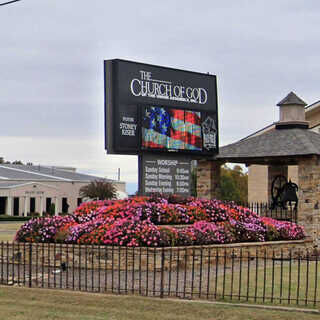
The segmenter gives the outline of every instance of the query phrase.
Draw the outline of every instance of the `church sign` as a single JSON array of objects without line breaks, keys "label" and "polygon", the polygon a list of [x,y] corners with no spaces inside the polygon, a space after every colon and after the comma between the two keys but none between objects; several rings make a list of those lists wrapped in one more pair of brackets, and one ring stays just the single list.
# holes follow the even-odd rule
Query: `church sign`
[{"label": "church sign", "polygon": [[184,196],[189,196],[191,193],[191,160],[187,157],[182,158],[175,155],[161,155],[148,153],[144,153],[141,157],[140,167],[139,174],[140,172],[139,181],[140,193],[144,195],[159,194],[174,194]]},{"label": "church sign", "polygon": [[116,59],[104,61],[105,89],[105,148],[109,154],[140,154],[144,152],[187,154],[195,156],[205,155],[210,156],[218,152],[218,121],[216,77],[212,75],[180,70]]}]

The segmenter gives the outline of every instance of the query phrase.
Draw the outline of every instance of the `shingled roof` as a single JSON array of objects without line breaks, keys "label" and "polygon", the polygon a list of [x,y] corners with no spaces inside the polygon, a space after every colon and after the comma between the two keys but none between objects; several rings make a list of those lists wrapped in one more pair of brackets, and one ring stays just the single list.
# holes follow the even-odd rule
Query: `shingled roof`
[{"label": "shingled roof", "polygon": [[[31,181],[56,181],[79,182],[90,182],[98,179],[102,179],[104,178],[78,173],[76,172],[58,169],[54,167],[37,166],[29,165],[0,164],[0,180],[8,180]],[[105,179],[103,180],[113,181],[109,179]]]},{"label": "shingled roof", "polygon": [[289,129],[283,129],[279,130],[275,129],[259,135],[243,140],[237,142],[220,148],[219,155],[216,156],[215,159],[228,162],[257,163],[263,163],[267,161],[278,161],[276,160],[284,157],[293,159],[298,157],[310,155],[320,155],[320,134],[304,129],[294,128]]},{"label": "shingled roof", "polygon": [[290,92],[287,96],[278,103],[277,106],[290,105],[300,105],[305,106],[308,104],[305,102],[300,98],[293,92]]}]

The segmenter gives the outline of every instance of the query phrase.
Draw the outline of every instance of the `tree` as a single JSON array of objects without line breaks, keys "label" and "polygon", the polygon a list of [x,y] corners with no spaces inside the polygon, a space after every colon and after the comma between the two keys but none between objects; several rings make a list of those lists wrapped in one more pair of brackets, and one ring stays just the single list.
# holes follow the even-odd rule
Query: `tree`
[{"label": "tree", "polygon": [[242,167],[236,164],[232,169],[226,166],[221,167],[220,185],[221,189],[220,194],[220,199],[222,200],[233,201],[242,203],[246,203],[248,198],[248,177],[247,173],[244,173]]},{"label": "tree", "polygon": [[116,198],[116,188],[112,183],[105,180],[94,180],[89,184],[80,188],[80,196],[86,198],[102,200],[104,200]]},{"label": "tree", "polygon": [[23,165],[22,161],[20,160],[16,160],[12,162],[12,164],[17,165]]},{"label": "tree", "polygon": [[12,164],[19,165],[23,165],[23,162],[20,160],[15,160],[11,162],[9,161],[7,161],[3,158],[5,157],[0,157],[0,164]]},{"label": "tree", "polygon": [[0,157],[0,164],[10,164],[10,162],[5,160],[4,161],[4,157]]}]

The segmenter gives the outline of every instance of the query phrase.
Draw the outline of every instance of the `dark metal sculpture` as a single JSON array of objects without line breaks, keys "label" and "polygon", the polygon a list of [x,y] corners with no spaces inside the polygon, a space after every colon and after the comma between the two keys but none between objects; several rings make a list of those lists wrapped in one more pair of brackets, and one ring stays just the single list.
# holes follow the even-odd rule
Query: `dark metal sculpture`
[{"label": "dark metal sculpture", "polygon": [[288,204],[292,207],[292,203],[294,203],[294,209],[297,209],[298,201],[297,193],[298,189],[298,187],[296,183],[291,182],[291,179],[288,183],[287,178],[281,175],[277,175],[272,182],[271,189],[271,194],[272,198],[271,209],[275,209],[275,208],[279,207],[283,209],[287,209]]}]

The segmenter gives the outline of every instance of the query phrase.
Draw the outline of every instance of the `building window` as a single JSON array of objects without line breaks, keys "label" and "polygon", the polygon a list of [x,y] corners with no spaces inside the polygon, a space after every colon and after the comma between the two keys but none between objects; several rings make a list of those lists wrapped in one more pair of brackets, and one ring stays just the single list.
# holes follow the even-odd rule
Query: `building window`
[{"label": "building window", "polygon": [[13,210],[14,217],[15,216],[19,216],[19,197],[14,197]]},{"label": "building window", "polygon": [[48,197],[50,198],[46,198],[46,212],[49,213],[50,213],[52,201],[52,198]]},{"label": "building window", "polygon": [[6,211],[5,212],[6,208],[6,197],[0,197],[0,215],[5,215]]},{"label": "building window", "polygon": [[66,198],[62,198],[62,213],[68,213],[69,205],[67,201],[69,200]]},{"label": "building window", "polygon": [[32,197],[30,199],[30,213],[35,213],[35,199],[36,198]]}]

